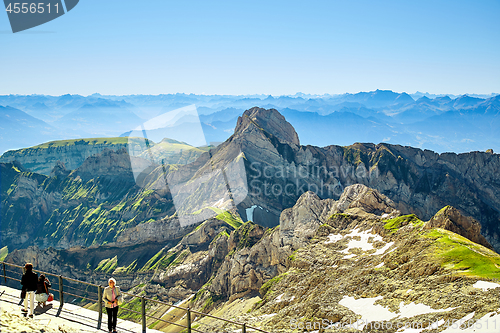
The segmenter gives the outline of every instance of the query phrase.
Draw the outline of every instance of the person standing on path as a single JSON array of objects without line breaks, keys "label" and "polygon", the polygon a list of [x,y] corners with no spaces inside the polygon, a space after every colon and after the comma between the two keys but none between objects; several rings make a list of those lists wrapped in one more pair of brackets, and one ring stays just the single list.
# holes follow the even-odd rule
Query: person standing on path
[{"label": "person standing on path", "polygon": [[110,278],[108,281],[109,286],[104,289],[103,298],[108,316],[108,329],[109,333],[116,333],[118,307],[122,302],[122,295],[120,289],[116,284],[116,280],[114,278]]},{"label": "person standing on path", "polygon": [[30,263],[25,263],[25,272],[23,275],[21,280],[22,288],[26,290],[26,296],[24,299],[24,308],[21,310],[24,312],[28,312],[27,308],[28,306],[28,298],[30,299],[29,316],[33,318],[34,304],[35,292],[37,289],[38,276],[37,273],[33,272],[33,265]]}]

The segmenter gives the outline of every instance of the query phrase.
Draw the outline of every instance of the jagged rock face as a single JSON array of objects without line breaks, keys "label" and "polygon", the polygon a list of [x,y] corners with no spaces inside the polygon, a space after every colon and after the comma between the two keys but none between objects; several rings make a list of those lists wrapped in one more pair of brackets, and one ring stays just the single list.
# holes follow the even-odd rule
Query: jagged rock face
[{"label": "jagged rock face", "polygon": [[281,245],[285,247],[288,246],[292,252],[303,245],[312,238],[319,226],[327,220],[335,204],[332,199],[322,200],[315,194],[309,191],[303,194],[292,208],[284,210],[280,217],[280,225],[279,229]]},{"label": "jagged rock face", "polygon": [[228,241],[227,234],[228,226],[225,222],[215,219],[210,219],[200,225],[200,227],[183,237],[177,246],[169,249],[167,253],[180,253],[179,258],[180,263],[165,270],[156,270],[151,282],[160,284],[166,288],[170,288],[182,286],[186,290],[185,295],[195,292],[201,288],[210,278],[213,273],[219,268],[221,262],[228,252]]},{"label": "jagged rock face", "polygon": [[117,236],[116,243],[122,245],[129,245],[150,242],[167,242],[176,239],[180,239],[186,234],[188,229],[181,227],[177,218],[168,218],[151,222],[150,223],[140,224],[134,227],[126,229]]},{"label": "jagged rock face", "polygon": [[[232,298],[240,297],[253,291],[257,291],[263,283],[274,276],[278,273],[278,265],[286,260],[286,255],[288,252],[280,251],[274,242],[280,238],[276,232],[271,235],[263,239],[259,242],[259,246],[246,247],[225,258],[209,286],[206,287],[208,291],[216,295]],[[255,228],[261,228],[260,226],[254,225]]]},{"label": "jagged rock face", "polygon": [[283,116],[275,109],[266,109],[255,107],[244,112],[242,116],[238,118],[237,124],[235,129],[235,133],[240,133],[246,131],[248,127],[252,124],[256,125],[261,129],[278,138],[281,142],[292,143],[298,146],[300,145],[299,137],[291,124],[287,122]]},{"label": "jagged rock face", "polygon": [[[279,227],[265,233],[260,226],[255,225],[244,235],[249,236],[255,235],[254,239],[262,238],[254,245],[243,248],[232,255],[226,257],[207,290],[214,294],[233,299],[252,292],[258,292],[265,282],[286,270],[290,255],[296,250],[305,245],[316,232],[319,226],[327,220],[335,204],[334,200],[320,200],[318,196],[311,192],[306,192],[300,197],[295,206],[286,210],[281,214]],[[235,230],[230,237],[230,250],[235,247],[233,239],[241,239],[237,235],[240,230]]]},{"label": "jagged rock face", "polygon": [[427,222],[425,226],[426,229],[439,228],[449,230],[457,234],[461,235],[474,242],[492,249],[492,247],[481,233],[481,224],[471,217],[463,216],[455,207],[447,206],[442,209]]},{"label": "jagged rock face", "polygon": [[[125,149],[123,149],[116,151],[105,149],[100,155],[88,157],[76,171],[74,174],[80,176],[83,180],[88,180],[96,177],[96,175],[103,176],[110,176],[119,177],[125,180],[133,181],[133,178],[131,164],[131,158]],[[140,158],[134,158],[134,160],[140,160]]]},{"label": "jagged rock face", "polygon": [[1,238],[2,246],[8,245],[12,249],[30,241],[35,233],[40,227],[40,221],[46,221],[53,211],[62,204],[62,197],[61,193],[55,192],[47,192],[40,186],[45,182],[47,177],[42,175],[21,173],[13,164],[7,164],[2,166],[2,174],[0,178],[2,182],[1,205]]},{"label": "jagged rock face", "polygon": [[[369,312],[369,300],[393,313],[391,321],[394,326],[398,323],[435,322],[439,320],[459,320],[469,314],[478,313],[478,319],[498,309],[497,290],[482,290],[474,284],[479,280],[499,277],[496,266],[500,261],[500,255],[441,227],[458,224],[465,230],[476,230],[470,236],[474,239],[478,231],[471,219],[463,216],[454,208],[446,207],[426,224],[413,215],[401,216],[392,201],[377,191],[361,185],[347,187],[339,201],[321,200],[311,192],[303,194],[293,208],[285,210],[281,216],[282,224],[271,233],[267,232],[252,248],[245,248],[226,258],[208,288],[211,299],[221,299],[229,303],[249,293],[256,292],[259,285],[262,298],[252,309],[234,317],[235,313],[231,312],[231,318],[274,332],[290,332],[290,322],[300,323],[305,327],[306,322],[347,324],[356,322],[360,317],[359,312]],[[286,237],[294,232],[279,233],[279,229],[286,224],[288,231],[306,230],[304,242],[291,242],[301,246],[292,252],[293,247],[283,246]],[[432,309],[426,313],[417,315],[408,310],[403,317],[401,307],[407,307],[419,312],[424,308]],[[201,293],[194,305],[200,307],[207,301],[205,292]],[[483,266],[477,268],[469,261],[475,256],[472,260]],[[366,326],[363,331],[377,331]],[[334,331],[352,332],[348,328]],[[307,331],[319,330],[315,326]],[[431,224],[441,229],[430,228]],[[269,260],[277,259],[274,265]]]},{"label": "jagged rock face", "polygon": [[[479,313],[478,318],[494,313],[498,310],[497,291],[492,290],[484,291],[474,285],[480,278],[447,268],[433,252],[437,243],[431,236],[432,230],[423,231],[422,224],[417,225],[409,224],[395,231],[389,231],[383,227],[386,220],[373,214],[370,218],[358,215],[345,216],[338,214],[319,229],[313,241],[295,253],[290,270],[276,278],[262,289],[263,299],[249,314],[241,314],[236,320],[254,321],[254,325],[265,323],[264,329],[274,332],[290,332],[290,322],[299,323],[304,327],[309,323],[326,321],[327,325],[336,323],[344,325],[355,322],[361,317],[360,313],[377,313],[383,307],[392,317],[381,318],[373,317],[367,320],[378,322],[378,329],[381,322],[390,322],[395,328],[397,323],[414,323],[459,320],[469,314]],[[500,260],[499,255],[477,244],[468,241],[467,245],[492,260]],[[395,330],[380,330],[368,325],[359,329],[365,332],[391,332]],[[413,314],[409,310],[403,317],[401,307],[417,309]],[[337,332],[352,332],[351,328],[333,330]],[[311,326],[304,331],[317,331],[318,327]],[[376,307],[372,307],[370,300],[376,303]],[[339,230],[338,225],[345,225]],[[433,310],[420,311],[425,308]],[[341,221],[347,218],[350,222]]]},{"label": "jagged rock face", "polygon": [[343,212],[349,209],[358,208],[368,213],[379,215],[386,214],[392,214],[396,209],[394,202],[387,197],[381,194],[378,191],[361,184],[356,184],[346,188],[337,203],[336,207],[339,212]]},{"label": "jagged rock face", "polygon": [[[360,184],[347,187],[338,202],[331,199],[322,200],[312,192],[306,192],[299,199],[294,207],[284,210],[280,217],[280,226],[263,234],[262,238],[250,247],[245,247],[227,256],[208,286],[203,287],[210,293],[212,298],[232,300],[259,291],[264,294],[268,291],[266,282],[279,275],[284,274],[290,269],[306,272],[296,279],[307,279],[307,275],[317,276],[316,280],[306,282],[315,285],[323,283],[321,271],[315,271],[318,266],[337,267],[343,262],[341,257],[347,255],[349,250],[337,258],[325,252],[329,246],[319,244],[335,243],[336,236],[329,240],[325,237],[331,234],[339,234],[339,239],[350,233],[354,233],[353,240],[363,243],[358,237],[365,237],[368,241],[367,247],[372,246],[374,258],[382,258],[382,263],[374,260],[374,266],[379,267],[385,265],[392,269],[399,268],[399,275],[423,280],[437,272],[442,272],[438,260],[430,257],[433,238],[420,236],[416,230],[425,224],[413,215],[403,216],[392,201],[380,192]],[[471,218],[465,217],[452,207],[447,207],[437,214],[437,218],[427,222],[422,230],[438,227],[453,231],[457,230],[449,227],[450,223],[439,223],[454,220],[453,225],[460,225],[462,229],[470,232],[460,234],[474,241],[478,240],[479,231]],[[354,264],[357,268],[346,268],[338,273],[336,279],[343,274],[351,276],[350,280],[344,277],[351,288],[356,288],[367,297],[366,281],[360,281],[361,271],[372,272],[374,270],[365,268],[367,257]],[[332,247],[337,251],[350,242],[343,240]],[[397,254],[384,255],[390,253],[391,244],[398,243]],[[271,308],[270,312],[275,312],[289,303],[279,303],[279,308]],[[196,306],[200,306],[207,300],[201,296]],[[242,231],[238,229],[231,234],[230,239]],[[362,251],[355,250],[351,256],[361,255]],[[398,233],[393,233],[392,226],[397,226]],[[390,227],[384,226],[387,221],[398,221],[389,223]],[[293,286],[298,282],[294,280],[289,286]],[[373,286],[382,282],[374,282]],[[260,227],[254,226],[258,231]],[[298,254],[302,257],[299,261]]]},{"label": "jagged rock face", "polygon": [[58,161],[52,170],[49,176],[49,177],[53,178],[54,177],[63,177],[63,178],[69,175],[72,172],[69,170],[67,170],[63,162],[59,161]]}]

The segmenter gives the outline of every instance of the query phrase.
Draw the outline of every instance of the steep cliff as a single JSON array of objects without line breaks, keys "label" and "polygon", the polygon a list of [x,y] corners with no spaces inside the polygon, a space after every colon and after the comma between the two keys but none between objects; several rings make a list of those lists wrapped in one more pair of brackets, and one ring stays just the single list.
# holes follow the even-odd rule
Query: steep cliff
[{"label": "steep cliff", "polygon": [[62,162],[67,170],[72,170],[77,168],[83,163],[85,159],[93,155],[98,154],[107,149],[116,151],[127,147],[128,138],[103,138],[55,141],[24,149],[7,151],[0,158],[0,162],[6,163],[17,161],[30,171],[48,176],[57,164],[57,162]]},{"label": "steep cliff", "polygon": [[149,140],[150,150],[145,152],[141,149],[137,149],[133,139],[131,140],[127,137],[110,137],[108,138],[95,138],[53,141],[41,144],[33,147],[8,151],[0,156],[0,162],[6,163],[17,161],[30,171],[49,176],[54,167],[61,162],[67,170],[73,170],[81,166],[87,158],[101,153],[105,150],[117,151],[124,148],[137,153],[131,155],[152,160],[156,163],[173,164],[187,164],[192,162],[198,158],[207,148],[199,148],[193,147],[183,142],[165,138],[157,144]]}]

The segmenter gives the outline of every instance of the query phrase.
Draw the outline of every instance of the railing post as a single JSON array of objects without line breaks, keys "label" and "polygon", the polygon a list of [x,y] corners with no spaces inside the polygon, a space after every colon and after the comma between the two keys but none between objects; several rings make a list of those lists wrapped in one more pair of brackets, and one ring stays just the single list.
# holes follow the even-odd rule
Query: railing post
[{"label": "railing post", "polygon": [[99,311],[98,320],[98,325],[97,327],[98,331],[101,327],[102,321],[102,305],[103,301],[102,286],[99,285],[98,288],[98,313]]},{"label": "railing post", "polygon": [[63,278],[60,274],[59,276],[59,297],[60,307],[62,308],[64,302],[63,289]]},{"label": "railing post", "polygon": [[192,333],[191,328],[191,312],[189,306],[187,309],[187,333]]},{"label": "railing post", "polygon": [[243,323],[242,328],[242,333],[246,333],[246,323]]},{"label": "railing post", "polygon": [[6,271],[5,263],[3,263],[3,272],[5,283],[6,284],[7,284]]},{"label": "railing post", "polygon": [[142,298],[141,296],[141,306],[142,324],[142,332],[145,333],[146,333],[146,308],[145,304],[146,304],[144,295]]}]

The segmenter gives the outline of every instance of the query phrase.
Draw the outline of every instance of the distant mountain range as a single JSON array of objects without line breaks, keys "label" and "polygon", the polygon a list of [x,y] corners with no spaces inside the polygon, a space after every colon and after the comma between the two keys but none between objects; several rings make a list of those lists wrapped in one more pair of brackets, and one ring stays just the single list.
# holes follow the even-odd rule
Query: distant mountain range
[{"label": "distant mountain range", "polygon": [[[86,138],[91,137],[114,137],[128,133],[143,123],[157,116],[179,108],[191,105],[196,106],[206,142],[224,142],[233,132],[237,118],[245,110],[255,106],[278,109],[297,130],[304,144],[323,146],[332,145],[348,145],[358,142],[381,142],[406,145],[442,152],[458,152],[500,150],[500,134],[495,130],[499,127],[500,95],[433,95],[426,93],[407,94],[384,90],[377,91],[338,95],[314,95],[298,94],[291,96],[272,96],[256,95],[248,96],[179,94],[155,95],[104,96],[96,94],[85,97],[78,95],[51,96],[37,95],[22,96],[18,95],[0,96],[0,126],[2,130],[0,146],[0,152],[32,146],[53,140]],[[179,124],[169,127],[167,137],[184,142],[189,130]],[[175,137],[177,132],[183,137]]]}]

